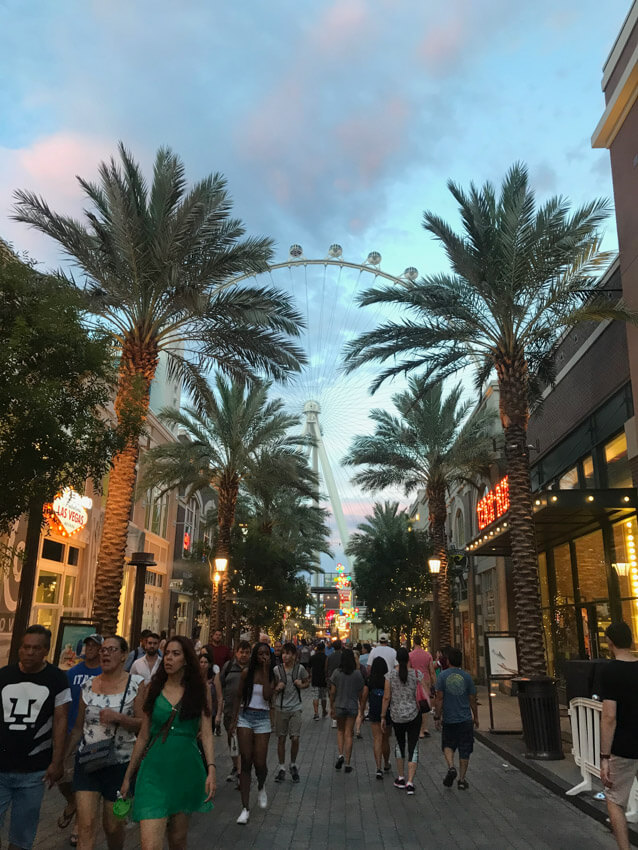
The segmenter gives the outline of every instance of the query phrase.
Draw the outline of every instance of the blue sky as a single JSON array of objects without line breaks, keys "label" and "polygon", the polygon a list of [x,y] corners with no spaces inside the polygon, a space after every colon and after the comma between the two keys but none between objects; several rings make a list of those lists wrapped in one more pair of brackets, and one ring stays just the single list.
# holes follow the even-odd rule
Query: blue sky
[{"label": "blue sky", "polygon": [[[457,222],[445,181],[499,181],[513,160],[527,161],[539,198],[560,192],[577,203],[600,195],[612,197],[608,152],[590,149],[590,136],[602,112],[601,68],[629,8],[629,0],[534,0],[533,4],[498,0],[449,0],[442,4],[412,0],[331,0],[228,3],[217,0],[135,0],[0,0],[0,235],[50,266],[60,262],[54,244],[8,219],[12,191],[19,187],[39,191],[57,210],[79,213],[83,204],[73,176],[94,177],[98,161],[112,153],[121,138],[144,164],[150,164],[157,146],[168,144],[181,154],[193,179],[218,170],[227,176],[236,211],[252,233],[266,233],[276,239],[278,259],[285,259],[291,243],[301,243],[306,257],[323,258],[331,242],[341,243],[346,259],[362,261],[372,249],[383,254],[382,269],[399,275],[409,264],[429,273],[445,267],[441,251],[420,227],[424,208]],[[367,409],[362,401],[340,431],[362,430]],[[615,223],[610,219],[604,244],[612,250],[616,244]],[[351,494],[353,521],[360,513],[355,494]]]}]

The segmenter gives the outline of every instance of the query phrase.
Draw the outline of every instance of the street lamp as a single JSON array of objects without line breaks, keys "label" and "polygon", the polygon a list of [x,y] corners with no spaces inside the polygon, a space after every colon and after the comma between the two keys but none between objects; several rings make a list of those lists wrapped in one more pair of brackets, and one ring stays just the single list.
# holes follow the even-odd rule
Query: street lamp
[{"label": "street lamp", "polygon": [[428,565],[430,573],[434,575],[439,574],[441,566],[441,558],[428,558]]}]

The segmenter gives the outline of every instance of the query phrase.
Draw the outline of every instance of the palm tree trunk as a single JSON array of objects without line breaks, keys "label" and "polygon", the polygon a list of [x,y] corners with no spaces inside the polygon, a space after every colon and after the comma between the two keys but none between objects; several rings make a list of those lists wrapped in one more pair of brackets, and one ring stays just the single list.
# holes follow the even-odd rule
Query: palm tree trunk
[{"label": "palm tree trunk", "polygon": [[93,610],[93,616],[100,621],[103,635],[114,634],[117,628],[125,555],[130,517],[134,499],[137,463],[139,456],[139,436],[148,412],[150,396],[150,387],[158,364],[158,354],[156,346],[146,347],[136,341],[129,341],[123,346],[115,405],[118,422],[126,438],[125,447],[115,456],[109,476],[107,497],[101,541],[97,560]]},{"label": "palm tree trunk", "polygon": [[15,617],[13,623],[9,657],[9,663],[17,663],[19,649],[31,616],[37,571],[38,554],[43,518],[44,498],[36,496],[30,501],[24,551]]},{"label": "palm tree trunk", "polygon": [[447,516],[446,493],[444,488],[438,487],[433,487],[427,489],[427,497],[429,509],[429,518],[435,558],[439,559],[441,563],[439,574],[433,578],[437,587],[438,615],[438,633],[435,637],[439,649],[451,644],[452,640],[452,607],[448,572],[447,541],[445,526]]},{"label": "palm tree trunk", "polygon": [[235,518],[236,506],[239,489],[239,477],[235,471],[226,470],[222,475],[219,481],[217,490],[218,496],[218,536],[215,556],[228,558],[228,564],[219,586],[219,607],[215,611],[215,600],[213,592],[213,604],[211,608],[211,633],[216,628],[226,629],[225,641],[228,646],[232,638],[233,614],[232,605],[232,597],[230,593],[231,567],[230,561],[231,545],[231,533]]},{"label": "palm tree trunk", "polygon": [[533,514],[529,454],[527,443],[527,425],[529,413],[527,390],[527,366],[523,361],[512,365],[511,369],[499,369],[500,411],[505,437],[505,451],[509,483],[509,519],[513,576],[514,604],[518,636],[520,673],[525,676],[546,675],[546,667],[534,519]]}]

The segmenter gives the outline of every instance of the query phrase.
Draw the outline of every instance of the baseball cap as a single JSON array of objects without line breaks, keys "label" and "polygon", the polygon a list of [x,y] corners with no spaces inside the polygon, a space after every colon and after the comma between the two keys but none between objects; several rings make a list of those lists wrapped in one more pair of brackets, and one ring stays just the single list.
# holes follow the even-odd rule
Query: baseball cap
[{"label": "baseball cap", "polygon": [[90,640],[94,642],[99,645],[102,645],[104,640],[103,636],[95,633],[84,638],[83,643],[85,643]]},{"label": "baseball cap", "polygon": [[388,642],[388,635],[384,633],[382,633],[379,638],[380,642]]}]

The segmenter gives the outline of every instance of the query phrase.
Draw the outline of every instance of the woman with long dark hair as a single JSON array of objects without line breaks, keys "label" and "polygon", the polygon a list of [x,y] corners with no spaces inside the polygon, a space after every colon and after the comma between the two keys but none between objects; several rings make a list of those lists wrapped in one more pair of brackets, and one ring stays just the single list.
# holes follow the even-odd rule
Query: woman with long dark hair
[{"label": "woman with long dark hair", "polygon": [[383,773],[390,771],[390,738],[392,723],[388,712],[386,712],[384,729],[381,725],[381,714],[385,684],[385,676],[388,670],[386,660],[379,656],[373,660],[369,676],[362,693],[360,714],[358,718],[363,719],[366,704],[370,704],[368,718],[372,730],[374,755],[377,768],[375,777],[379,780],[383,780]]},{"label": "woman with long dark hair", "polygon": [[[211,722],[210,694],[201,675],[199,661],[191,641],[182,636],[177,635],[167,640],[162,664],[149,684],[145,701],[143,723],[121,789],[123,798],[128,794],[131,780],[142,761],[136,783],[133,813],[133,819],[139,821],[142,850],[162,850],[166,832],[170,850],[185,850],[189,815],[210,810],[216,787],[213,738]],[[203,765],[198,746],[198,737],[200,733],[207,769]]]},{"label": "woman with long dark hair", "polygon": [[253,648],[248,666],[242,673],[236,699],[233,720],[230,731],[231,736],[236,729],[241,762],[240,783],[242,810],[237,820],[237,824],[246,824],[249,820],[249,803],[252,767],[254,766],[258,784],[257,798],[259,807],[263,809],[267,808],[268,800],[264,786],[267,774],[267,759],[268,745],[271,731],[270,710],[270,701],[274,691],[274,676],[271,664],[270,649],[266,642],[258,642]]},{"label": "woman with long dark hair", "polygon": [[211,721],[217,734],[221,734],[218,730],[221,726],[223,703],[223,698],[220,674],[220,668],[214,662],[212,656],[207,649],[202,649],[198,655],[201,673],[211,694]]},{"label": "woman with long dark hair", "polygon": [[350,773],[353,769],[350,763],[352,753],[354,724],[359,711],[360,697],[364,687],[364,680],[362,674],[356,667],[356,662],[353,650],[345,647],[341,652],[339,668],[334,671],[330,677],[330,688],[331,718],[336,719],[337,727],[338,756],[335,766],[337,770],[341,769],[345,762],[345,772]]},{"label": "woman with long dark hair", "polygon": [[[389,706],[391,718],[395,733],[397,750],[397,777],[394,782],[395,787],[406,790],[408,795],[415,794],[414,781],[417,766],[419,733],[421,725],[421,716],[417,698],[417,684],[423,680],[423,674],[411,668],[408,650],[403,646],[397,652],[397,668],[385,674],[385,684],[381,715],[381,729],[386,730],[386,713]],[[406,736],[407,738],[407,747],[408,769],[407,782],[404,774],[404,763],[406,755]]]}]

